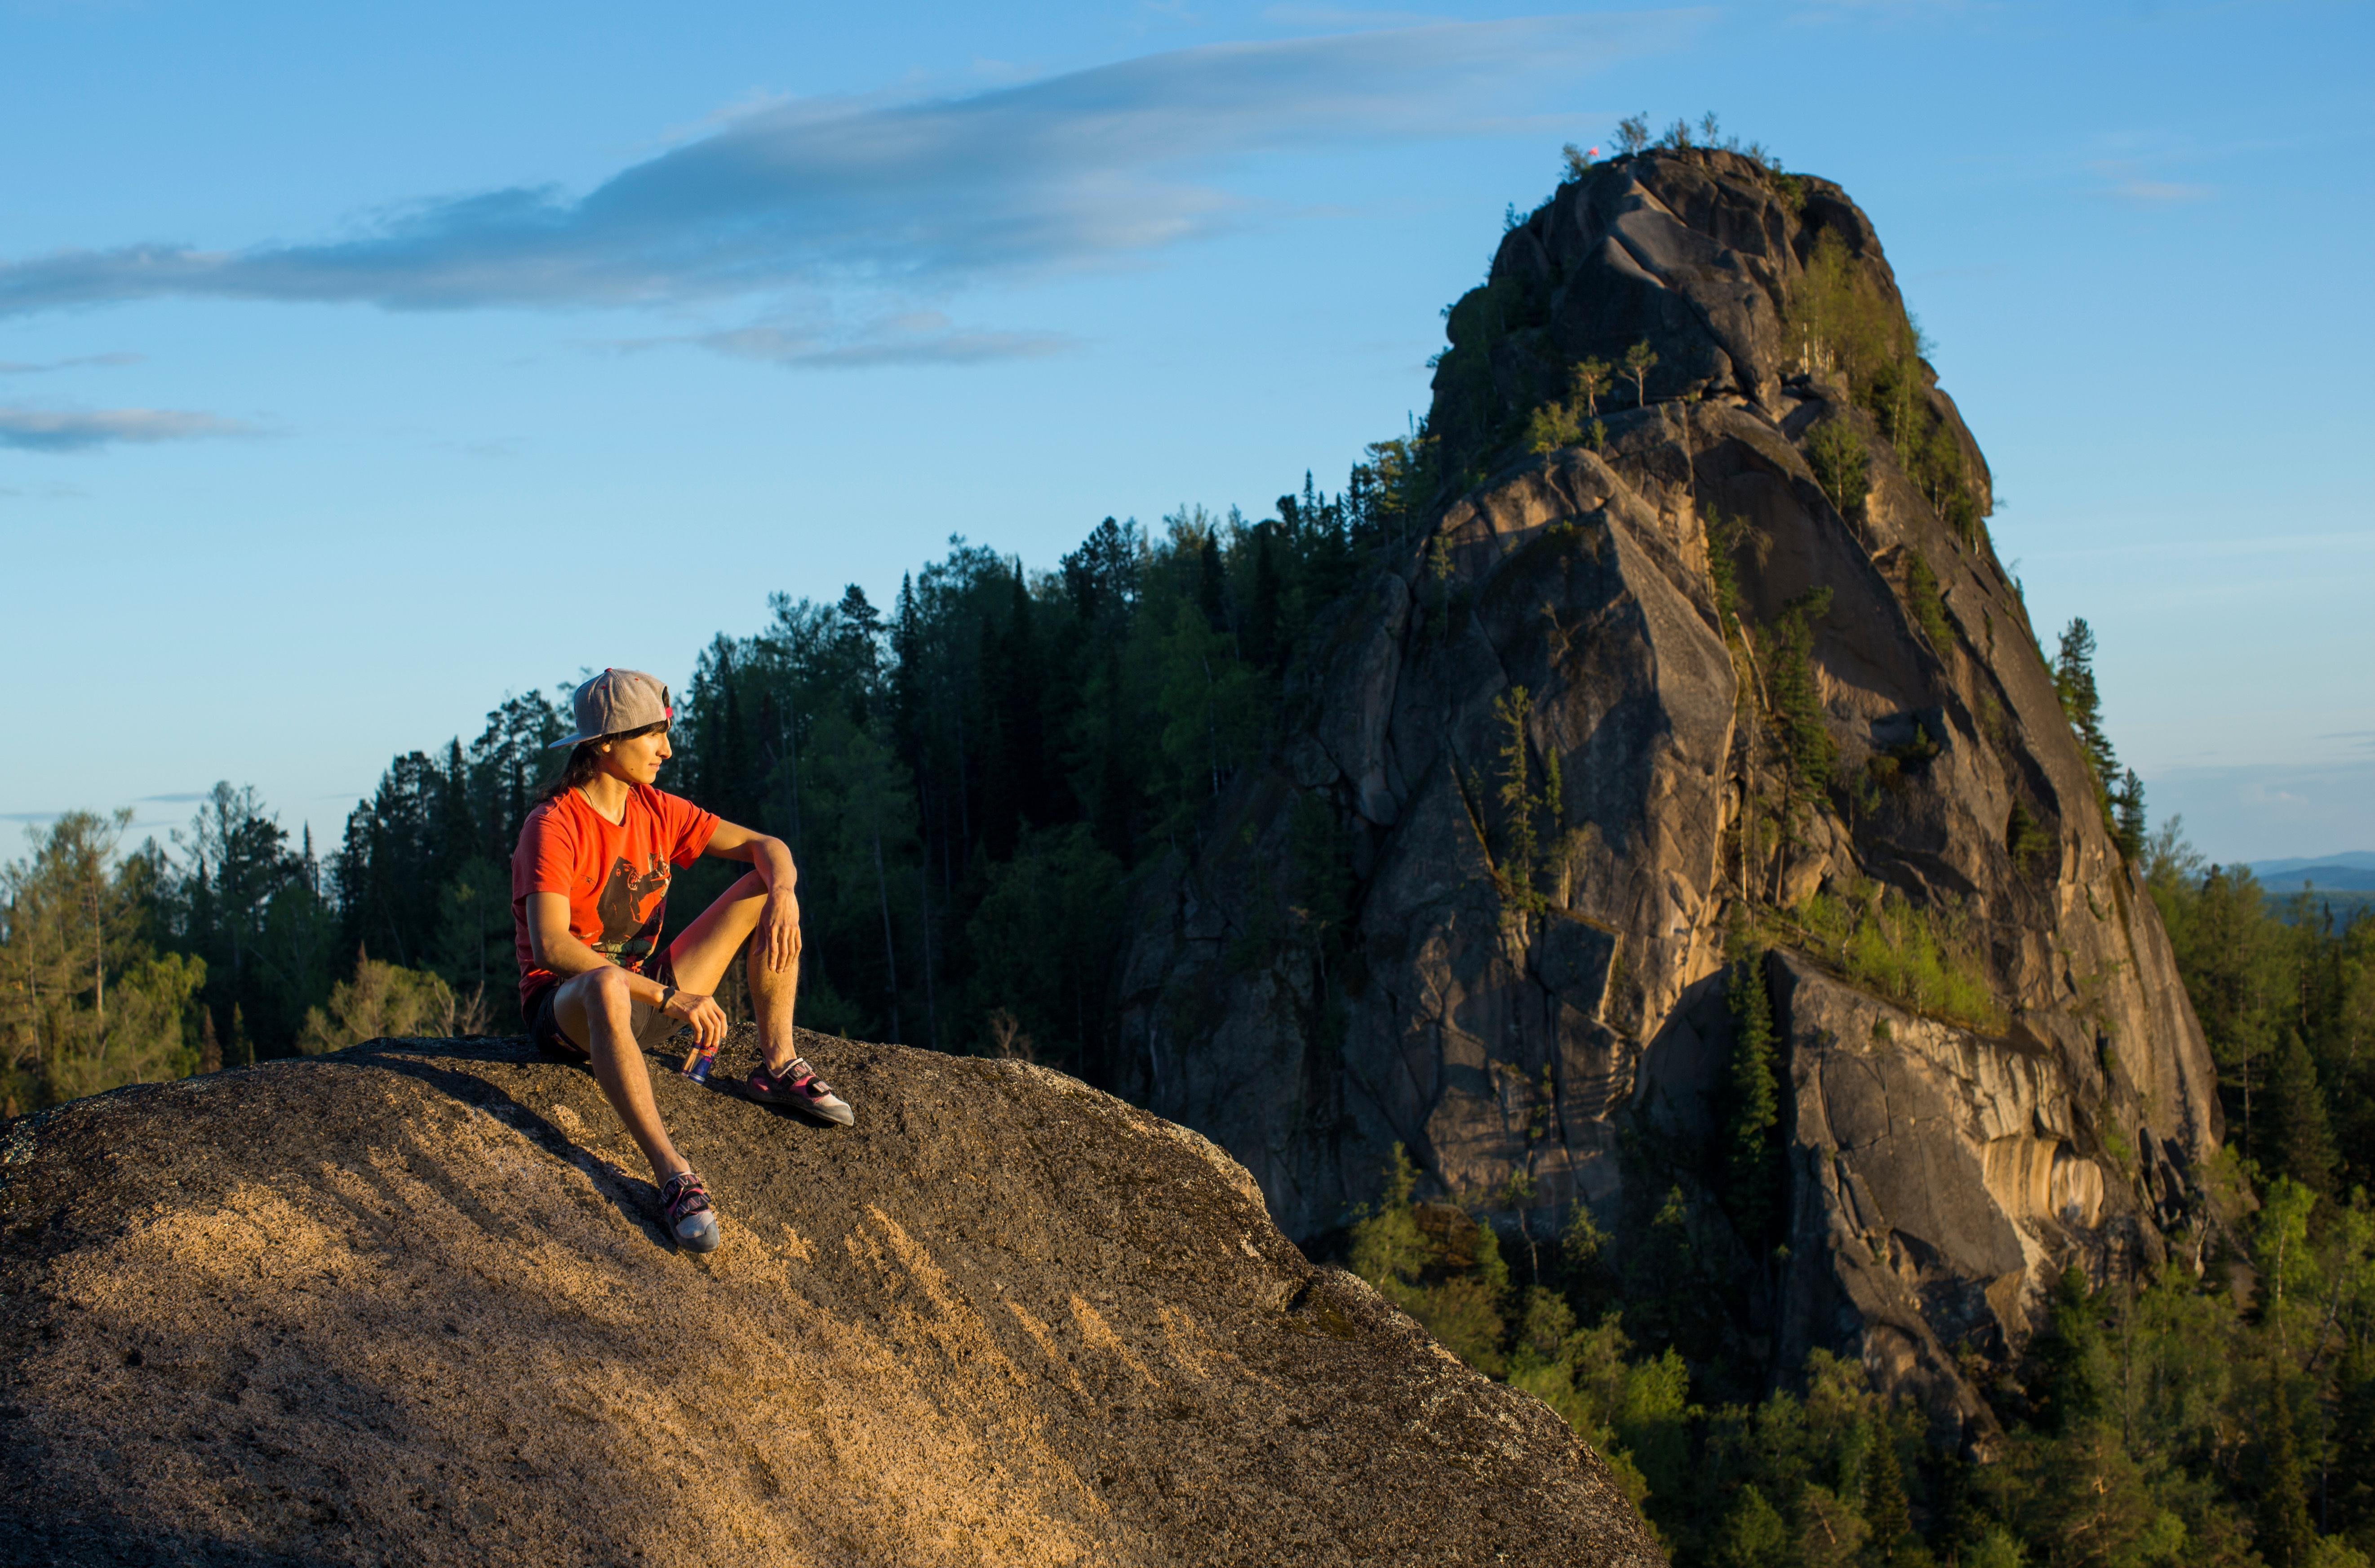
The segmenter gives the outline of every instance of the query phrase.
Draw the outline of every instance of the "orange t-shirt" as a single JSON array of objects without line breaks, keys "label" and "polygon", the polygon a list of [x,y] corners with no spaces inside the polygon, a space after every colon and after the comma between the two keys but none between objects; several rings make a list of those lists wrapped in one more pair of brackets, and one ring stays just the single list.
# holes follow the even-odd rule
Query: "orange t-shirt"
[{"label": "orange t-shirt", "polygon": [[573,789],[532,809],[524,825],[512,864],[513,903],[523,1007],[559,977],[536,961],[527,928],[526,900],[534,892],[563,893],[569,900],[571,935],[624,969],[640,973],[656,948],[673,866],[689,866],[705,850],[720,818],[650,785],[634,785],[620,823],[608,821]]}]

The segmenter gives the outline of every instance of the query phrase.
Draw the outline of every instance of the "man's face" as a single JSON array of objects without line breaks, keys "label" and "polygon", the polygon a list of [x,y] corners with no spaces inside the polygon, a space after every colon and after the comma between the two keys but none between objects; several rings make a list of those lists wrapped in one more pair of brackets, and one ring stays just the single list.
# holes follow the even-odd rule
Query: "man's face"
[{"label": "man's face", "polygon": [[649,784],[654,782],[661,765],[672,755],[667,729],[663,728],[612,742],[605,755],[613,772],[632,784]]}]

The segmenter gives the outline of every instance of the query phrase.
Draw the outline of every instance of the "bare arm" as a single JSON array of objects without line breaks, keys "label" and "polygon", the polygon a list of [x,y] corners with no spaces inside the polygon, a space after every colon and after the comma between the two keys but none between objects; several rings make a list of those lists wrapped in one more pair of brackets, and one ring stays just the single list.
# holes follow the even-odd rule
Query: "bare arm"
[{"label": "bare arm", "polygon": [[801,949],[799,911],[796,890],[797,870],[787,847],[781,841],[734,823],[719,821],[704,851],[707,855],[750,864],[769,887],[768,898],[753,937],[754,950],[763,954],[768,970],[780,972],[792,963]]}]

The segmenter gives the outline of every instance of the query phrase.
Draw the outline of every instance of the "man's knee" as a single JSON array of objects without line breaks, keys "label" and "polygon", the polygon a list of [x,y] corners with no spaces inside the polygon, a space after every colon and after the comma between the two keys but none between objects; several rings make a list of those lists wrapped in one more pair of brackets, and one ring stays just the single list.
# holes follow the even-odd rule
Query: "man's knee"
[{"label": "man's knee", "polygon": [[577,999],[587,1005],[608,1009],[631,1003],[632,996],[630,979],[625,970],[613,966],[606,966],[578,975],[565,983],[564,990],[557,1001]]}]

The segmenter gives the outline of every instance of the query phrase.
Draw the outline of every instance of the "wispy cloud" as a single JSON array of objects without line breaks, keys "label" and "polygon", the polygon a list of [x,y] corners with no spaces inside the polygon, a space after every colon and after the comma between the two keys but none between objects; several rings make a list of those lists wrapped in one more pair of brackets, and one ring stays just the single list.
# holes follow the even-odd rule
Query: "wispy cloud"
[{"label": "wispy cloud", "polygon": [[1078,339],[1058,333],[996,330],[960,326],[937,311],[910,311],[884,316],[847,331],[788,323],[762,323],[727,330],[627,341],[616,347],[634,350],[682,344],[793,369],[835,370],[924,364],[961,365],[1046,357],[1076,348]]},{"label": "wispy cloud", "polygon": [[242,421],[198,412],[140,408],[76,411],[0,407],[0,448],[47,453],[65,453],[120,443],[148,443],[209,437],[254,434],[257,428]]},{"label": "wispy cloud", "polygon": [[1429,14],[1408,11],[1365,9],[1311,4],[1272,4],[1261,13],[1263,19],[1277,25],[1348,29],[1365,28],[1398,28],[1425,25],[1439,18]]},{"label": "wispy cloud", "polygon": [[638,305],[738,298],[798,285],[925,291],[987,277],[1112,264],[1247,222],[1255,209],[1213,181],[1245,157],[1300,147],[1471,133],[1530,83],[1568,84],[1579,71],[1682,40],[1704,25],[1706,12],[1672,11],[1449,23],[1170,52],[974,94],[921,100],[812,100],[757,106],[575,196],[549,186],[511,188],[423,201],[374,215],[352,239],[218,251],[165,243],[60,252],[0,265],[0,316],[169,295],[371,303],[392,309]]},{"label": "wispy cloud", "polygon": [[102,354],[73,357],[55,360],[36,362],[0,360],[0,374],[36,374],[85,367],[122,367],[143,362],[145,356],[133,353],[112,352]]},{"label": "wispy cloud", "polygon": [[2104,183],[2100,194],[2115,200],[2140,206],[2159,206],[2201,200],[2214,194],[2214,187],[2201,183],[2174,182],[2148,177],[2131,162],[2097,161],[2090,167]]}]

